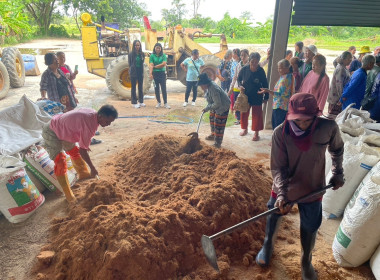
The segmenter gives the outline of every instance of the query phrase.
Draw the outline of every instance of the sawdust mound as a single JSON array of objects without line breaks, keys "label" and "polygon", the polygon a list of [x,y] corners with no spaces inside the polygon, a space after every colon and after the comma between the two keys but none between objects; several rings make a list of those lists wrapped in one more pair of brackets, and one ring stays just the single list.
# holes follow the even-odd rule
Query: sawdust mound
[{"label": "sawdust mound", "polygon": [[[196,271],[201,266],[205,267],[206,262],[200,242],[202,234],[211,235],[266,210],[265,202],[269,196],[271,181],[260,168],[251,162],[239,159],[234,153],[223,149],[214,149],[204,144],[201,150],[191,154],[181,154],[181,139],[162,135],[158,135],[141,141],[133,147],[120,153],[100,171],[101,181],[94,180],[81,184],[76,192],[79,203],[72,209],[67,217],[54,220],[51,242],[43,249],[57,252],[49,267],[39,267],[39,279],[111,279],[176,279],[184,277],[202,279],[217,279],[216,273]],[[219,261],[221,270],[227,273],[232,262],[253,262],[252,255],[245,255],[250,250],[258,252],[264,235],[264,221],[259,221],[243,230],[237,231],[214,242],[218,256],[222,256]]]}]

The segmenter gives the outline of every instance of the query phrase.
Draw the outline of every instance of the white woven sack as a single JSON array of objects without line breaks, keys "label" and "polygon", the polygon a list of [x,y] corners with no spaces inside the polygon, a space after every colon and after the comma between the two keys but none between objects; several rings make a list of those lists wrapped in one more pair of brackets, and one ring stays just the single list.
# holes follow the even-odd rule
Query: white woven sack
[{"label": "white woven sack", "polygon": [[379,246],[375,252],[372,256],[370,260],[370,266],[373,273],[376,279],[380,280],[380,244]]},{"label": "white woven sack", "polygon": [[356,267],[361,265],[370,259],[380,243],[380,233],[379,229],[380,221],[380,184],[380,162],[367,174],[351,199],[345,210],[344,216],[336,234],[332,246],[334,258],[340,266],[347,267]]},{"label": "white woven sack", "polygon": [[[323,197],[322,204],[323,216],[327,219],[334,219],[342,216],[345,208],[350,199],[363,179],[375,164],[379,161],[379,157],[373,155],[369,155],[361,150],[361,146],[356,146],[346,141],[344,148],[344,157],[343,164],[345,183],[342,187],[337,190],[328,189]],[[327,183],[329,181],[333,173],[330,171],[326,178]]]}]

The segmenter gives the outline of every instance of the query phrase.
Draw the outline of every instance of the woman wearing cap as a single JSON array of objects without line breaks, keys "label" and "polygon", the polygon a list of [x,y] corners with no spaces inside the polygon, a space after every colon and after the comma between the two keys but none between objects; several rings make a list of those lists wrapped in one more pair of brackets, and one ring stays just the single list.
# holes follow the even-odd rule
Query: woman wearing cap
[{"label": "woman wearing cap", "polygon": [[225,91],[214,82],[209,79],[206,73],[202,73],[199,77],[199,80],[197,86],[201,86],[201,87],[205,92],[205,97],[207,101],[208,105],[203,109],[203,113],[204,112],[210,111],[210,118],[211,134],[205,138],[214,142],[214,146],[220,149],[223,138],[225,127],[227,121],[229,110],[230,104],[230,100]]},{"label": "woman wearing cap", "polygon": [[352,107],[360,110],[361,102],[364,97],[366,87],[367,71],[373,69],[375,62],[375,57],[372,55],[365,55],[362,60],[362,67],[355,71],[351,77],[350,80],[344,89],[340,101],[342,104],[342,111],[350,104],[355,103]]},{"label": "woman wearing cap", "polygon": [[[261,266],[268,266],[274,246],[275,237],[282,215],[286,214],[291,210],[291,206],[284,205],[289,201],[294,201],[305,195],[325,187],[325,153],[327,148],[332,158],[332,176],[329,182],[336,190],[344,184],[342,163],[343,159],[344,144],[341,138],[338,125],[333,120],[317,117],[320,113],[316,99],[311,93],[297,93],[290,98],[288,112],[285,122],[275,129],[272,137],[271,166],[273,181],[272,191],[267,205],[269,209],[279,206],[280,212],[269,215],[267,219],[264,243],[256,258],[256,263]],[[322,209],[321,204],[322,194],[297,204],[300,215],[300,233],[302,250],[301,265],[302,279],[318,279],[312,264],[312,251],[314,247],[317,233],[322,221]]]},{"label": "woman wearing cap", "polygon": [[333,76],[331,83],[327,100],[329,104],[328,109],[329,117],[334,119],[342,110],[342,104],[340,101],[345,85],[349,82],[350,78],[350,74],[348,70],[347,71],[347,66],[351,63],[352,59],[352,52],[346,51],[341,54],[337,60],[337,65],[334,71]]},{"label": "woman wearing cap", "polygon": [[369,46],[362,46],[360,49],[359,53],[359,57],[358,59],[354,59],[351,63],[349,69],[349,71],[351,75],[357,70],[362,67],[362,60],[365,55],[371,53]]},{"label": "woman wearing cap", "polygon": [[312,62],[315,55],[317,55],[317,49],[315,45],[310,45],[305,48],[305,60],[302,64],[299,69],[299,71],[301,75],[302,81],[312,69]]},{"label": "woman wearing cap", "polygon": [[183,107],[186,107],[188,104],[188,98],[189,100],[191,90],[193,91],[192,106],[195,106],[195,102],[197,97],[197,87],[198,77],[200,74],[205,63],[204,62],[199,56],[199,52],[197,49],[193,49],[191,57],[186,58],[180,65],[183,70],[185,71],[186,75],[186,83],[185,102],[183,103]]},{"label": "woman wearing cap", "polygon": [[319,54],[313,57],[312,65],[312,69],[305,78],[302,82],[299,92],[310,93],[314,95],[317,101],[320,111],[323,112],[328,94],[329,90],[329,78],[326,74],[326,58],[322,55]]},{"label": "woman wearing cap", "polygon": [[259,94],[260,88],[268,88],[268,84],[265,72],[261,66],[259,66],[260,54],[256,52],[250,54],[250,59],[249,64],[243,67],[239,73],[237,80],[241,90],[247,95],[250,108],[247,112],[241,112],[241,125],[242,131],[240,132],[240,136],[245,136],[248,132],[248,120],[251,109],[252,109],[252,124],[251,128],[254,133],[253,141],[257,141],[260,139],[259,135],[259,131],[264,129],[263,120],[262,107],[262,103],[267,101],[269,97],[268,93],[263,94]]}]

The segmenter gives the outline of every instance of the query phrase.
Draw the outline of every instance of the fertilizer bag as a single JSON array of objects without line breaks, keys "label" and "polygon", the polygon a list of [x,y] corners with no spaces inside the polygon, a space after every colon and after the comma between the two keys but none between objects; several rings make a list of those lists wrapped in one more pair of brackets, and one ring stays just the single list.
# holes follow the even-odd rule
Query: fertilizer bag
[{"label": "fertilizer bag", "polygon": [[[348,142],[345,143],[343,165],[345,181],[344,185],[337,190],[328,189],[323,197],[322,204],[323,216],[328,219],[332,219],[341,217],[348,202],[363,179],[375,164],[379,161],[379,157],[374,155],[370,155],[366,152],[362,150],[361,146],[356,146]],[[331,170],[325,179],[328,182],[332,175]]]},{"label": "fertilizer bag", "polygon": [[0,210],[5,217],[12,223],[18,223],[26,220],[31,215],[32,215],[37,208],[42,205],[45,199],[43,195],[38,190],[28,176],[24,168],[26,164],[14,157],[1,155],[0,158]]},{"label": "fertilizer bag", "polygon": [[[31,171],[44,185],[47,188],[51,191],[56,191],[56,189],[63,192],[54,172],[54,161],[50,159],[48,153],[43,147],[39,146],[31,146],[25,155],[24,161],[26,164],[27,169]],[[67,174],[70,185],[73,185],[77,179],[75,169],[74,169],[69,156],[67,156],[67,162],[68,170]]]},{"label": "fertilizer bag", "polygon": [[352,197],[345,210],[344,216],[336,234],[332,245],[334,258],[340,266],[347,267],[356,267],[361,265],[370,259],[380,243],[380,234],[379,230],[380,220],[380,163],[377,163],[365,177]]}]

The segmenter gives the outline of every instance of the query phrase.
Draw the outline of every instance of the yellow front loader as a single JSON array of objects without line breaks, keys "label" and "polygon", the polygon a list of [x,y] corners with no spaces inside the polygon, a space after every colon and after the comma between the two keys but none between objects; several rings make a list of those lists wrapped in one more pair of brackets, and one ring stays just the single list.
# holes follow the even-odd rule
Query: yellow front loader
[{"label": "yellow front loader", "polygon": [[[84,13],[80,16],[83,23],[81,30],[82,34],[83,55],[86,61],[88,72],[106,79],[106,83],[111,92],[117,95],[122,99],[131,99],[131,83],[129,73],[128,54],[131,50],[133,41],[137,39],[141,40],[140,30],[136,28],[130,28],[124,31],[121,31],[111,27],[106,26],[104,28],[99,24],[92,22],[90,14]],[[146,60],[144,64],[144,81],[143,88],[144,94],[148,92],[152,82],[149,78],[149,68]]]}]

